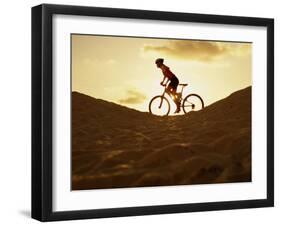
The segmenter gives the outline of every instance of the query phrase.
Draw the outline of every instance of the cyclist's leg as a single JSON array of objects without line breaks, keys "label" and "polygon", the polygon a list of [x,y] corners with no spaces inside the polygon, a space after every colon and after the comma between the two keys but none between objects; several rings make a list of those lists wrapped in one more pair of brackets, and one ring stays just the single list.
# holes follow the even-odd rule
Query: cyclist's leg
[{"label": "cyclist's leg", "polygon": [[174,80],[173,78],[169,84],[170,90],[171,90],[171,94],[175,97],[177,98],[173,98],[175,103],[177,104],[178,100],[178,95],[176,91],[177,91],[177,89],[179,82],[177,78],[175,76]]},{"label": "cyclist's leg", "polygon": [[176,93],[176,89],[173,87],[169,87],[169,93],[168,93],[172,99],[176,106],[177,107],[175,113],[179,113],[180,111],[180,107],[181,101],[179,97],[175,95],[177,95]]},{"label": "cyclist's leg", "polygon": [[167,94],[172,98],[175,103],[176,103],[177,98],[174,97],[178,97],[175,95],[177,95],[175,87],[173,84],[169,83],[166,90]]},{"label": "cyclist's leg", "polygon": [[173,85],[171,83],[171,81],[170,81],[166,88],[166,92],[172,99],[174,102],[174,96]]},{"label": "cyclist's leg", "polygon": [[178,83],[179,85],[179,81],[175,76],[175,78],[171,80],[172,94],[174,98],[173,99],[174,103],[175,103],[177,108],[175,112],[176,113],[180,112],[180,106],[181,102],[179,94],[175,91],[177,91]]}]

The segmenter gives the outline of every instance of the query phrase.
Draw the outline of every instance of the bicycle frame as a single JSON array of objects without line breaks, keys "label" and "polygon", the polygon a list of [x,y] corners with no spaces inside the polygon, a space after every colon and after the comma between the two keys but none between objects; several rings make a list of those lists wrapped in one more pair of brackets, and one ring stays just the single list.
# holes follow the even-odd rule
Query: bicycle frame
[{"label": "bicycle frame", "polygon": [[[161,101],[159,106],[159,110],[162,106],[163,100],[163,98],[165,95],[166,92],[173,100],[173,97],[171,93],[167,92],[167,90],[168,84],[164,84],[166,85],[161,85],[164,87],[164,91],[162,95],[160,96],[162,96]],[[181,91],[177,93],[182,97],[183,90],[185,86],[186,85],[180,84],[177,86],[181,86]]]}]

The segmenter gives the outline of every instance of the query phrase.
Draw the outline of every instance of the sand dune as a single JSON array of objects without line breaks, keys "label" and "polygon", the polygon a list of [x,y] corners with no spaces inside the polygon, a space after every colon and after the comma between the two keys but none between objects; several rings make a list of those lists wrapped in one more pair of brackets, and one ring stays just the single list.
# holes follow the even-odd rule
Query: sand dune
[{"label": "sand dune", "polygon": [[251,181],[251,87],[238,91],[198,112],[192,112],[187,115],[158,117],[131,109],[112,103],[87,96],[76,92],[72,93],[72,190],[86,189],[128,187],[172,185],[216,183],[240,182]]}]

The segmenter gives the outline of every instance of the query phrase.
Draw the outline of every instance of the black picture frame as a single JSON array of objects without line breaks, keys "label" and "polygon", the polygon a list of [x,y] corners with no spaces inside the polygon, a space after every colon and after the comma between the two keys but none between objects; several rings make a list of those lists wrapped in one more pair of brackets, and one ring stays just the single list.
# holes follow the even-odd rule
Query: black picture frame
[{"label": "black picture frame", "polygon": [[[274,206],[274,20],[267,18],[261,18],[230,16],[183,13],[175,12],[152,11],[128,9],[73,6],[43,4],[32,8],[32,218],[42,221],[49,221],[113,217],[173,213],[203,211],[236,209],[266,207]],[[175,204],[155,206],[130,207],[126,208],[116,208],[54,212],[52,209],[52,187],[53,183],[52,178],[52,113],[53,107],[52,80],[52,19],[54,14],[75,15],[106,17],[144,19],[152,20],[173,21],[235,25],[260,26],[267,28],[267,140],[267,199],[232,201],[188,204]]]}]

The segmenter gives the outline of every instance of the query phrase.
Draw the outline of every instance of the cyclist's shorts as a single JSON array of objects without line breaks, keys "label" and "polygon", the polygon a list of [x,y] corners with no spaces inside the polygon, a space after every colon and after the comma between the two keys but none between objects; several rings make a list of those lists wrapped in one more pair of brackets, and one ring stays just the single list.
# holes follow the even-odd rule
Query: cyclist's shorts
[{"label": "cyclist's shorts", "polygon": [[179,81],[177,77],[175,76],[174,75],[170,81],[169,86],[176,90],[179,83]]}]

